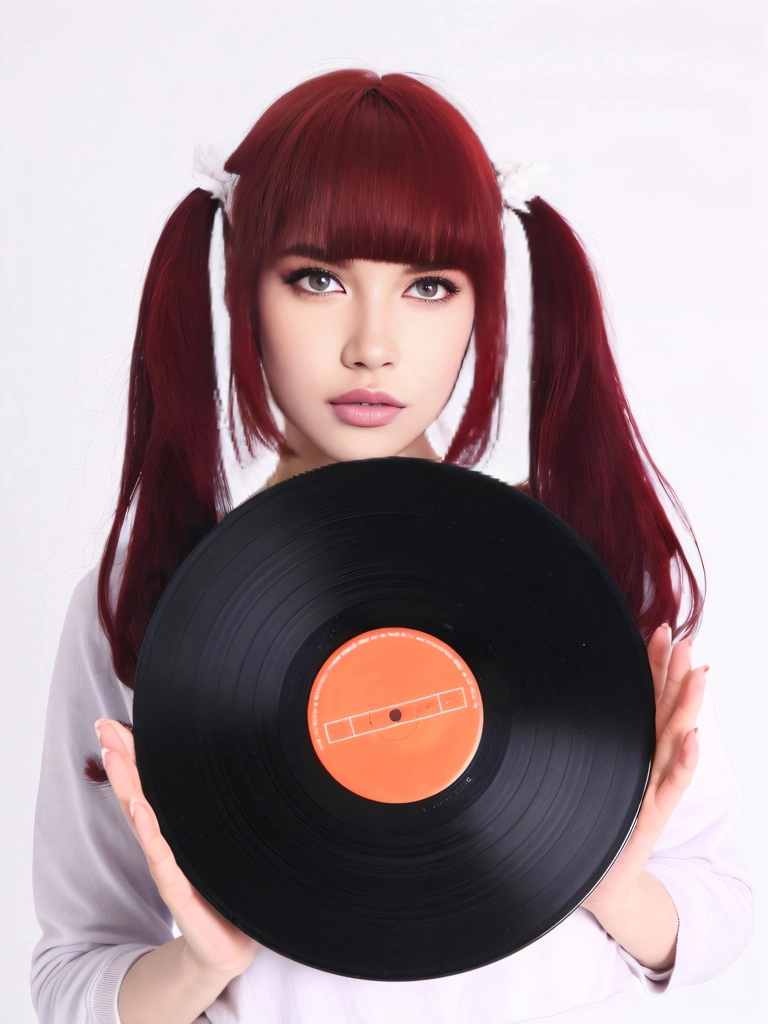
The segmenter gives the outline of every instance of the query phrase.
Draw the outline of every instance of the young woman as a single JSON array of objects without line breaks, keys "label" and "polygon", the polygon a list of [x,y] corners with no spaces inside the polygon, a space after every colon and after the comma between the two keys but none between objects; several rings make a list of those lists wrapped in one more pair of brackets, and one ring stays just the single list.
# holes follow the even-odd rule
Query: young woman
[{"label": "young woman", "polygon": [[[311,79],[280,98],[263,114],[208,189],[196,188],[179,204],[161,233],[144,286],[132,363],[125,461],[115,519],[101,562],[77,584],[65,622],[51,686],[35,832],[34,888],[42,935],[33,953],[32,993],[41,1024],[232,1024],[236,1021],[272,1024],[417,1024],[506,1024],[530,1020],[631,1021],[633,975],[652,994],[711,978],[741,954],[752,928],[750,879],[729,841],[741,801],[705,689],[705,667],[692,667],[691,640],[703,610],[701,592],[653,486],[657,484],[686,519],[638,434],[610,353],[597,287],[585,251],[565,220],[541,198],[528,198],[502,180],[467,121],[443,96],[414,77],[346,69]],[[230,431],[239,457],[235,410],[250,453],[264,446],[280,455],[269,485],[331,462],[393,455],[439,461],[425,433],[446,406],[473,339],[474,373],[470,396],[443,460],[472,468],[489,452],[498,430],[506,345],[504,209],[520,217],[530,253],[533,299],[529,478],[520,487],[570,524],[602,558],[621,588],[647,645],[657,698],[657,750],[637,825],[618,859],[586,902],[551,932],[519,952],[475,971],[419,982],[371,982],[314,970],[263,947],[220,916],[183,877],[140,788],[130,728],[135,668],[147,625],[166,584],[186,556],[232,507],[221,459],[208,262],[211,235],[218,209],[223,208],[227,305],[231,319]],[[282,435],[270,413],[269,394],[286,418]],[[89,755],[95,722],[103,762]],[[680,613],[684,580],[691,600],[687,618]]]}]

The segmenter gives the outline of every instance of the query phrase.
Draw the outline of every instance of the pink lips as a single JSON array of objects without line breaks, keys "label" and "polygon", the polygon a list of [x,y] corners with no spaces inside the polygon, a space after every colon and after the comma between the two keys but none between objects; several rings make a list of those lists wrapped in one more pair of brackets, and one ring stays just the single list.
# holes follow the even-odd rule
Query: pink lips
[{"label": "pink lips", "polygon": [[371,405],[375,404],[392,406],[400,408],[404,406],[386,393],[378,391],[375,392],[364,389],[355,389],[331,400],[331,404],[367,403]]},{"label": "pink lips", "polygon": [[330,401],[338,418],[348,424],[358,426],[377,426],[389,423],[396,417],[404,406],[386,393],[377,391],[373,392],[365,389],[356,389],[338,396]]}]

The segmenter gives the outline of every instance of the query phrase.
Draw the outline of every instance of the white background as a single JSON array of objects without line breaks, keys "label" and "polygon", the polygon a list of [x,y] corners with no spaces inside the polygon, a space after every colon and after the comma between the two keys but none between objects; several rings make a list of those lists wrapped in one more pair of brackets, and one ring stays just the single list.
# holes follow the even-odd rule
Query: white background
[{"label": "white background", "polygon": [[[581,234],[601,276],[624,384],[652,454],[677,491],[691,517],[708,571],[709,597],[693,660],[711,665],[710,680],[723,737],[747,803],[735,840],[756,879],[756,929],[751,945],[734,966],[708,983],[654,999],[637,990],[638,1021],[757,1021],[768,1004],[759,983],[765,972],[765,824],[766,674],[761,655],[766,613],[765,474],[766,454],[765,253],[765,26],[758,1],[529,0],[518,2],[403,0],[266,3],[259,0],[134,0],[125,4],[70,0],[5,6],[2,180],[3,296],[2,402],[3,436],[2,739],[2,1021],[32,1024],[28,958],[39,933],[32,904],[30,871],[33,816],[48,684],[65,610],[74,584],[98,559],[113,511],[122,456],[127,374],[141,284],[157,235],[174,205],[194,186],[190,173],[194,143],[210,141],[229,154],[268,103],[306,77],[343,65],[432,75],[473,121],[493,161],[544,159],[557,175],[546,195]],[[513,483],[525,477],[527,362],[525,252],[518,224],[510,224],[510,291],[515,311],[502,443],[484,470]],[[258,487],[273,466],[271,455],[232,482],[236,502]]]}]

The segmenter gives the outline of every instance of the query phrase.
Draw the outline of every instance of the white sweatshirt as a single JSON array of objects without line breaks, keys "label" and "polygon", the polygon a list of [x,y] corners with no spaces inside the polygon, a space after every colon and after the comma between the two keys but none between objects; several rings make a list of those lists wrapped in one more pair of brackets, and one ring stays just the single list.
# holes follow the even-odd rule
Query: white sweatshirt
[{"label": "white sweatshirt", "polygon": [[[264,947],[249,968],[228,986],[198,1020],[202,1024],[508,1024],[544,1019],[571,1024],[622,1024],[633,1020],[633,976],[651,994],[708,980],[732,963],[745,948],[752,930],[751,878],[729,839],[741,812],[742,799],[722,743],[710,695],[699,717],[700,760],[694,778],[658,842],[648,866],[672,895],[680,921],[675,966],[662,974],[645,969],[608,936],[592,915],[581,907],[550,932],[519,952],[479,969],[427,981],[385,982],[347,978],[305,966]],[[145,858],[109,786],[96,787],[82,776],[85,754],[99,755],[93,724],[100,716],[132,722],[133,692],[117,679],[96,610],[97,565],[75,586],[62,631],[51,682],[34,831],[33,882],[36,913],[43,932],[32,954],[31,989],[40,1024],[120,1024],[116,998],[123,977],[137,957],[179,934],[149,872]],[[123,566],[120,562],[113,573],[112,593]]]}]

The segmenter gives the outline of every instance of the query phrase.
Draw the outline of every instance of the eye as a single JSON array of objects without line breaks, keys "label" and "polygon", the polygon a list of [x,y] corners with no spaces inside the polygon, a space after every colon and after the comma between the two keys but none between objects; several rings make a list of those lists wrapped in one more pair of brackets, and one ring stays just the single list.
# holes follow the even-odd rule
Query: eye
[{"label": "eye", "polygon": [[[287,284],[297,286],[301,292],[318,295],[332,292],[343,292],[344,290],[337,278],[328,271],[318,267],[303,267],[289,273],[284,279]],[[339,285],[338,289],[331,287],[334,282]],[[308,287],[298,282],[308,282]]]},{"label": "eye", "polygon": [[[444,302],[459,291],[458,286],[448,279],[437,277],[426,277],[418,280],[411,285],[406,294],[414,289],[418,290],[415,297],[431,303]],[[445,294],[438,294],[441,288]]]}]

